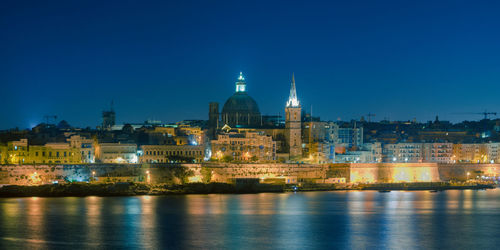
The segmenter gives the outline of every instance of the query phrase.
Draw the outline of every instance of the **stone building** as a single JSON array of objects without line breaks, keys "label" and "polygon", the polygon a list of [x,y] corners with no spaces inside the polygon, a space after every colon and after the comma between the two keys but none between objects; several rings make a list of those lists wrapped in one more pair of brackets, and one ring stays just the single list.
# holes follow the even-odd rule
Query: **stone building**
[{"label": "stone building", "polygon": [[4,151],[3,156],[3,162],[1,163],[12,164],[23,164],[27,162],[29,162],[29,155],[28,140],[26,139],[21,139],[18,141],[12,141],[7,143],[7,147],[2,151]]},{"label": "stone building", "polygon": [[433,163],[453,163],[453,144],[449,143],[397,143],[395,144],[385,144],[383,147],[384,158],[384,162],[411,163],[418,163],[422,162]]},{"label": "stone building", "polygon": [[198,163],[203,161],[204,157],[204,145],[141,145],[142,154],[139,158],[139,163],[170,163],[181,162]]},{"label": "stone building", "polygon": [[[459,163],[490,163],[491,158],[495,158],[495,152],[492,147],[488,147],[488,144],[472,143],[458,143],[453,145],[453,161]],[[489,155],[494,155],[490,158]]]},{"label": "stone building", "polygon": [[289,99],[286,104],[285,113],[286,113],[285,122],[286,136],[287,142],[289,146],[289,155],[290,159],[298,159],[302,157],[302,145],[301,122],[301,107],[297,95],[295,85],[294,75],[292,75],[292,79]]},{"label": "stone building", "polygon": [[50,163],[48,164],[54,163],[75,164],[82,163],[82,159],[80,149],[71,147],[69,143],[48,143],[42,146],[33,145],[29,146],[29,162],[39,164]]},{"label": "stone building", "polygon": [[241,161],[257,161],[261,162],[276,161],[276,143],[271,136],[266,135],[262,132],[253,132],[249,131],[243,133],[231,132],[219,134],[217,140],[211,140],[212,158],[222,160],[226,158],[230,158],[230,160]]},{"label": "stone building", "polygon": [[9,142],[7,146],[0,149],[1,164],[47,164],[58,163],[75,164],[82,163],[81,155],[79,150],[71,147],[69,143],[47,143],[43,145],[28,145],[28,139],[20,139],[22,140]]},{"label": "stone building", "polygon": [[94,141],[95,140],[86,138],[80,135],[73,135],[67,140],[69,143],[71,148],[75,148],[79,150],[80,152],[81,158],[81,162],[84,163],[94,163],[95,161],[95,152]]},{"label": "stone building", "polygon": [[106,163],[138,163],[137,150],[137,144],[115,143],[100,143],[96,145],[95,157],[97,162]]},{"label": "stone building", "polygon": [[[245,78],[243,76],[241,71],[236,83],[236,90],[234,94],[226,101],[223,107],[221,114],[222,123],[231,127],[243,126],[254,127],[262,125],[262,118],[257,104],[254,99],[247,94]],[[215,113],[215,106],[212,105],[210,111]],[[212,120],[212,124],[214,121]],[[213,113],[212,118],[213,120]]]}]

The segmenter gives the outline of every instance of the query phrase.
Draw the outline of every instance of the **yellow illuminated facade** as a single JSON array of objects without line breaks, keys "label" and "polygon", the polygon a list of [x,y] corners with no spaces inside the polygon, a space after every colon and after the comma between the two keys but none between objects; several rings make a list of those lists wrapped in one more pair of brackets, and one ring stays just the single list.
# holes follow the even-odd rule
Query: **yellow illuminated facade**
[{"label": "yellow illuminated facade", "polygon": [[211,140],[212,158],[219,160],[225,157],[229,157],[233,160],[238,161],[257,161],[261,162],[274,161],[276,160],[276,142],[272,140],[271,136],[266,135],[262,132],[254,132],[248,131],[244,133],[228,132],[230,133],[219,134],[217,140]]},{"label": "yellow illuminated facade", "polygon": [[0,148],[0,158],[2,164],[45,164],[58,163],[75,164],[82,163],[79,149],[71,148],[69,143],[48,143],[44,145],[28,145],[28,139],[20,139],[22,140],[9,142],[7,146]]},{"label": "yellow illuminated facade", "polygon": [[440,180],[437,164],[425,164],[397,163],[395,164],[388,164],[384,165],[372,164],[359,164],[356,166],[352,166],[350,170],[350,183],[394,183],[417,182],[436,182]]},{"label": "yellow illuminated facade", "polygon": [[28,140],[26,139],[20,139],[22,140],[8,142],[6,155],[5,156],[7,165],[8,164],[24,164],[28,162],[29,162]]},{"label": "yellow illuminated facade", "polygon": [[70,147],[70,143],[49,143],[42,146],[29,146],[29,163],[41,164],[46,163],[50,164],[52,163],[75,164],[82,163],[81,153],[79,149]]},{"label": "yellow illuminated facade", "polygon": [[8,164],[8,153],[7,146],[4,146],[0,145],[0,164]]},{"label": "yellow illuminated facade", "polygon": [[460,163],[490,163],[491,158],[488,153],[488,144],[453,144],[453,158],[455,162]]}]

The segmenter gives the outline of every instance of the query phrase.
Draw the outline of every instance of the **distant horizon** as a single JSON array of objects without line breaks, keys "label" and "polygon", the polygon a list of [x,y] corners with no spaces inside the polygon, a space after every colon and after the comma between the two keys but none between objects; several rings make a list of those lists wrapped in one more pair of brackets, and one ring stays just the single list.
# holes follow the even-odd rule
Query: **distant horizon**
[{"label": "distant horizon", "polygon": [[[133,125],[138,124],[146,124],[147,121],[159,121],[161,125],[178,123],[183,121],[196,120],[203,120],[207,122],[208,118],[204,119],[186,119],[175,121],[166,121],[154,119],[146,119],[142,121],[133,121],[121,122],[117,121],[115,125],[124,125],[129,124]],[[95,129],[100,126],[102,122],[94,126],[88,125],[81,126],[72,124],[71,121],[65,120],[58,117],[54,124],[53,119],[47,124],[52,125],[58,125],[61,121],[65,121],[74,128],[86,129],[87,128]],[[467,120],[453,121],[442,119],[438,116],[440,122],[449,122],[454,125],[464,122],[479,122],[485,119],[483,118],[475,120]],[[30,130],[37,126],[43,124],[47,122],[42,120],[40,122],[31,127],[21,128],[22,127],[0,128],[0,130],[12,130],[16,129],[23,130]],[[394,122],[413,122],[413,119],[409,120],[379,120],[371,118],[371,123],[379,123],[383,121]],[[354,121],[362,122],[358,117],[358,119],[342,120],[325,120],[320,117],[321,121],[326,122],[344,122],[348,123]],[[423,124],[430,122],[434,122],[436,120],[434,119],[424,121],[416,120],[416,123]],[[498,116],[497,118],[487,118],[491,121],[496,121],[500,120]],[[364,116],[364,122],[368,122],[368,118]],[[270,115],[279,115],[277,114],[263,114],[263,116]],[[155,125],[153,122],[151,125]],[[317,117],[316,115],[312,117]]]}]

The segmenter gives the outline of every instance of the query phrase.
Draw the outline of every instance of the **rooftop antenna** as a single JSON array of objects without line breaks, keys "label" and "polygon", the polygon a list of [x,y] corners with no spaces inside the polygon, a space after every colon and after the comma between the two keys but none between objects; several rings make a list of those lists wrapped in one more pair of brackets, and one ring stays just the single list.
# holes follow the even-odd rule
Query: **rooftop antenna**
[{"label": "rooftop antenna", "polygon": [[310,116],[310,120],[312,123],[312,118],[313,114],[312,109],[313,111],[312,107],[312,103],[310,107],[311,111],[310,114],[311,118]]}]

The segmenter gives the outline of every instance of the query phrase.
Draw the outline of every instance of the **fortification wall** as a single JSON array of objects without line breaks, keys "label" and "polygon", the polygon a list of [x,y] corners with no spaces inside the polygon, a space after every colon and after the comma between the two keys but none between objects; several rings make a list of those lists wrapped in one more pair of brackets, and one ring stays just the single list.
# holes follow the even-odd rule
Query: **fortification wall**
[{"label": "fortification wall", "polygon": [[176,184],[188,182],[231,182],[239,178],[259,178],[263,180],[273,179],[280,180],[294,180],[291,182],[313,182],[320,183],[332,178],[343,179],[352,183],[389,182],[427,182],[474,179],[484,176],[500,176],[500,164],[448,164],[426,163],[391,163],[369,164],[242,164],[220,163],[205,163],[201,164],[91,164],[69,165],[0,165],[0,184],[15,184],[24,185],[39,184],[68,181],[89,182],[139,182]]},{"label": "fortification wall", "polygon": [[439,171],[442,181],[456,180],[460,181],[476,179],[481,179],[481,177],[500,177],[500,164],[439,164]]}]

